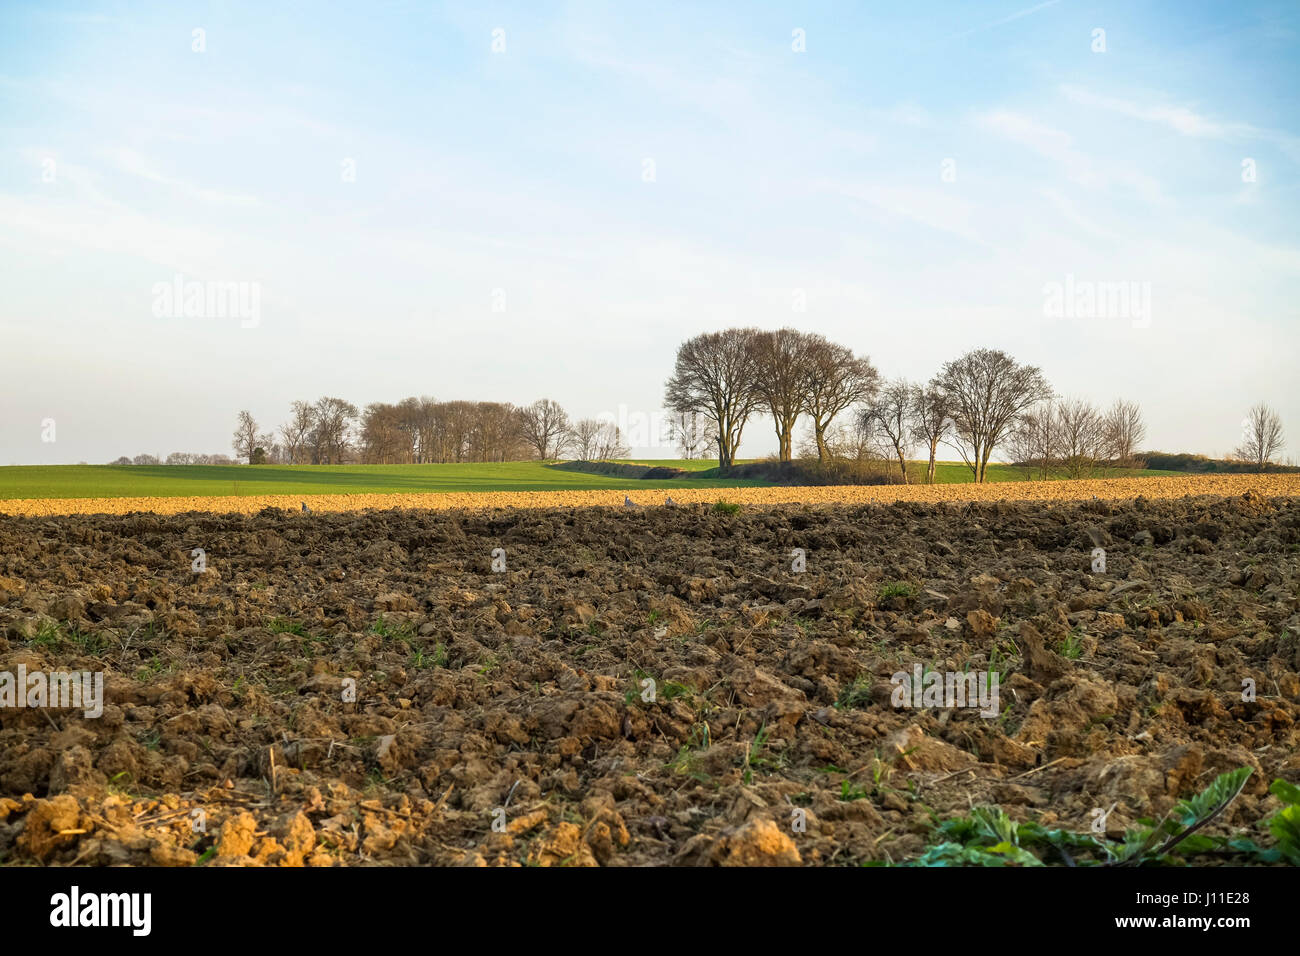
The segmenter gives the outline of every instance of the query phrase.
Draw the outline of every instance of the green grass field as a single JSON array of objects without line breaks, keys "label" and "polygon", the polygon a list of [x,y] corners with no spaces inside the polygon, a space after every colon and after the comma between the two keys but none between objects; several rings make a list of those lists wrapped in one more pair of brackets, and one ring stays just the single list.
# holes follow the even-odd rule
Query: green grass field
[{"label": "green grass field", "polygon": [[[0,499],[313,494],[516,491],[763,486],[766,481],[700,478],[647,481],[559,470],[538,462],[419,464],[411,465],[277,466],[120,466],[104,465],[0,466]],[[960,463],[939,463],[936,478],[941,483],[970,482],[970,470]],[[716,461],[642,461],[636,463],[675,466],[694,473],[716,468]],[[990,481],[1026,480],[1023,469],[990,464]],[[924,476],[924,464],[913,465],[913,482]],[[1173,472],[1143,471],[1141,475],[1177,474]]]},{"label": "green grass field", "polygon": [[99,465],[25,466],[0,467],[0,499],[33,498],[196,496],[434,492],[526,491],[679,487],[731,487],[764,484],[756,481],[731,481],[719,479],[687,479],[651,481],[610,477],[558,470],[539,462],[511,462],[503,463],[458,463],[422,465],[258,466],[123,466]]}]

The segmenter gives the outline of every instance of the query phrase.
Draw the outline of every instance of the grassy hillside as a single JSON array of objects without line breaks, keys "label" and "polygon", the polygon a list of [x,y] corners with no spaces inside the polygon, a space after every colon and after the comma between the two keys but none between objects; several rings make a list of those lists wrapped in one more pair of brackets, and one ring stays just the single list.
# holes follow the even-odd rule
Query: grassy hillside
[{"label": "grassy hillside", "polygon": [[656,482],[560,471],[539,462],[417,464],[411,465],[281,466],[122,466],[102,465],[14,466],[0,467],[0,499],[29,498],[190,496],[488,491],[531,491],[608,488],[721,487],[763,484],[715,479],[684,479]]}]

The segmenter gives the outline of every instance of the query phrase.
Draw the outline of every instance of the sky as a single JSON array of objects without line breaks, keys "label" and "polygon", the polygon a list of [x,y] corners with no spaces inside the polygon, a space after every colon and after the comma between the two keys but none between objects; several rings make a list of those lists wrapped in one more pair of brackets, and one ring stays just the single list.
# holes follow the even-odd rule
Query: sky
[{"label": "sky", "polygon": [[[1278,409],[1290,439],[1285,455],[1300,456],[1300,237],[1300,5],[1274,2],[702,3],[0,3],[0,463],[70,463],[182,451],[228,454],[237,411],[248,408],[266,429],[286,421],[291,401],[335,394],[360,405],[413,395],[523,403],[549,396],[577,417],[609,416],[638,432],[637,457],[675,457],[670,442],[650,443],[677,347],[686,337],[736,324],[817,331],[870,357],[883,376],[923,381],[967,349],[989,346],[1040,367],[1059,393],[1104,405],[1121,396],[1142,404],[1151,449],[1224,455],[1240,442],[1243,416],[1259,400]],[[751,420],[740,454],[760,456],[776,449],[770,421]],[[240,293],[222,306],[222,282]]]}]

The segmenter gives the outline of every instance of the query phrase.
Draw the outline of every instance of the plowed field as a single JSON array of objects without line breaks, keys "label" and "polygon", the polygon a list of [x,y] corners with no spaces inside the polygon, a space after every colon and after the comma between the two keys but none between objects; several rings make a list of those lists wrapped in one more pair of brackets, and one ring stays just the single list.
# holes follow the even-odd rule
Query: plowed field
[{"label": "plowed field", "polygon": [[[1294,479],[1141,479],[1141,499],[1117,502],[1121,483],[1052,483],[1049,490],[1079,502],[864,503],[887,497],[972,495],[971,487],[806,490],[819,505],[752,505],[730,515],[702,503],[623,509],[532,506],[515,510],[329,510],[292,511],[0,518],[0,672],[88,671],[105,675],[102,717],[70,709],[0,708],[0,861],[54,864],[832,864],[914,860],[933,837],[932,822],[989,802],[1018,818],[1087,832],[1094,808],[1110,809],[1108,833],[1165,811],[1227,769],[1254,767],[1248,787],[1209,832],[1238,832],[1278,809],[1266,786],[1276,776],[1300,782],[1300,504]],[[996,717],[958,706],[895,706],[890,675],[914,669],[1001,675]],[[758,489],[725,497],[774,503],[803,489]],[[975,494],[1036,494],[1048,485],[993,485]],[[1158,497],[1233,488],[1231,497]],[[1243,680],[1255,682],[1258,699],[1243,701]]]}]

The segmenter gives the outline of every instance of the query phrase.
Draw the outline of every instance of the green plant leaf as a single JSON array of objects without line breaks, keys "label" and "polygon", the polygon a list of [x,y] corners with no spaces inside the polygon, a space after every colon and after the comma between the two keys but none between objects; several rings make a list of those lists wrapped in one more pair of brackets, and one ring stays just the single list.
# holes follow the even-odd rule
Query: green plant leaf
[{"label": "green plant leaf", "polygon": [[1276,796],[1284,802],[1293,805],[1300,805],[1300,788],[1280,778],[1275,780],[1270,787],[1270,793]]}]

